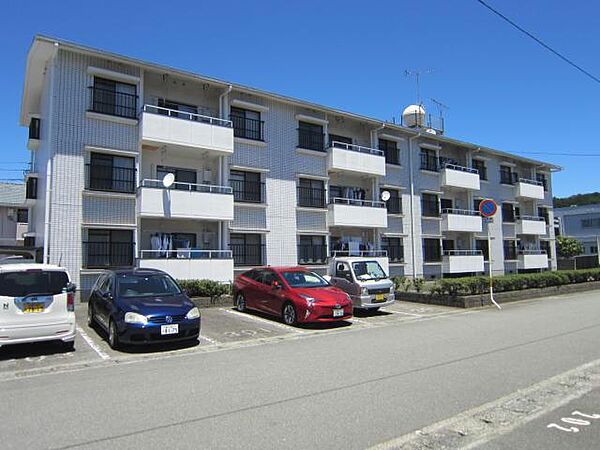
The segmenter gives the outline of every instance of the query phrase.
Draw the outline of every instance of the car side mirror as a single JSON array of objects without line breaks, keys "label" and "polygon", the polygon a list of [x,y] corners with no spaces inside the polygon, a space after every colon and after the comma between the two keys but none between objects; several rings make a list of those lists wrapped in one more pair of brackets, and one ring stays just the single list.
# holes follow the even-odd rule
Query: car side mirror
[{"label": "car side mirror", "polygon": [[101,294],[101,296],[102,298],[109,301],[113,299],[111,292],[105,292]]},{"label": "car side mirror", "polygon": [[282,288],[281,284],[277,281],[273,281],[271,285],[273,289],[280,289]]}]

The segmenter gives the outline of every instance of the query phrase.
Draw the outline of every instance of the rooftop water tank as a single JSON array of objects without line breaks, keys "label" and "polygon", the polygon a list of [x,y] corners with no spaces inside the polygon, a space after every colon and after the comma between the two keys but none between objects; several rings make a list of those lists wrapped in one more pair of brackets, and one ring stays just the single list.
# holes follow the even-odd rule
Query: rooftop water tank
[{"label": "rooftop water tank", "polygon": [[405,108],[402,114],[402,122],[403,126],[412,128],[419,127],[423,127],[425,123],[425,110],[421,105],[417,105],[413,104]]}]

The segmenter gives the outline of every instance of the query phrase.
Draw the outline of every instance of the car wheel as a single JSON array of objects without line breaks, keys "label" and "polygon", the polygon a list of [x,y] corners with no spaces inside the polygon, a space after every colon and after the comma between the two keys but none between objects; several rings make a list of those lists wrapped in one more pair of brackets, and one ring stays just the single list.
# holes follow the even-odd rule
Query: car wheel
[{"label": "car wheel", "polygon": [[374,308],[372,308],[369,310],[371,313],[375,313],[379,311],[380,308],[378,307]]},{"label": "car wheel", "polygon": [[87,318],[87,323],[88,327],[92,327],[94,323],[94,318],[93,307],[91,303],[88,303]]},{"label": "car wheel", "polygon": [[282,313],[282,317],[285,324],[288,325],[292,326],[297,324],[297,317],[296,310],[293,304],[289,302],[287,302],[283,307]]},{"label": "car wheel", "polygon": [[247,308],[246,306],[246,302],[245,297],[242,293],[238,293],[236,299],[236,309],[240,312],[245,312]]},{"label": "car wheel", "polygon": [[120,347],[119,341],[116,324],[112,319],[109,324],[108,341],[109,345],[112,349],[116,350]]}]

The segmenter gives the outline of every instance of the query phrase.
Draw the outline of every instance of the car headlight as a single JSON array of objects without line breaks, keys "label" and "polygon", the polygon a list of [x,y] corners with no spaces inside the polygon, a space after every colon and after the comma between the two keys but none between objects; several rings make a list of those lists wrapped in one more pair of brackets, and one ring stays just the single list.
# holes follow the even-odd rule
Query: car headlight
[{"label": "car headlight", "polygon": [[138,324],[145,325],[149,322],[146,316],[133,312],[126,312],[125,315],[124,320],[126,323],[133,324]]},{"label": "car headlight", "polygon": [[198,308],[196,307],[191,308],[186,315],[186,319],[196,319],[200,317],[200,312]]},{"label": "car headlight", "polygon": [[390,287],[390,294],[394,294],[395,293],[395,289],[393,285]]},{"label": "car headlight", "polygon": [[368,288],[364,287],[361,290],[361,295],[365,296],[370,294],[369,293]]},{"label": "car headlight", "polygon": [[301,296],[306,302],[306,304],[308,308],[312,308],[316,302],[316,299],[312,297],[302,294],[300,294],[300,298]]}]

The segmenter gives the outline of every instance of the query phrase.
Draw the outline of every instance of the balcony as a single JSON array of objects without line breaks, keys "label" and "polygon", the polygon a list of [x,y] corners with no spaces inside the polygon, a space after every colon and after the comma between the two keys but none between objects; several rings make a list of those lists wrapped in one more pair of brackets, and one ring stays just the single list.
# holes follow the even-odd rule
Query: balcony
[{"label": "balcony", "polygon": [[536,269],[544,269],[548,268],[548,257],[547,253],[543,250],[521,250],[518,254],[518,258],[517,269],[521,270]]},{"label": "balcony", "polygon": [[465,210],[449,208],[449,209],[442,209],[442,231],[449,232],[455,231],[458,232],[469,232],[478,233],[482,231],[482,219],[478,211],[470,210]]},{"label": "balcony", "polygon": [[515,196],[520,198],[533,199],[544,199],[544,190],[543,183],[535,180],[531,180],[523,178],[519,178],[516,184],[516,191]]},{"label": "balcony", "polygon": [[327,167],[329,171],[337,171],[348,172],[378,176],[385,176],[386,172],[386,165],[384,153],[382,150],[334,141],[328,151],[328,156]]},{"label": "balcony", "polygon": [[534,216],[518,216],[515,230],[516,234],[527,235],[546,235],[547,230],[546,223],[544,217]]},{"label": "balcony", "polygon": [[36,150],[39,148],[40,136],[40,119],[33,117],[30,121],[28,137],[27,148],[30,150]]},{"label": "balcony", "polygon": [[232,187],[226,186],[206,185],[176,182],[168,189],[164,188],[161,180],[144,179],[138,189],[138,208],[140,217],[179,218],[226,221],[233,220],[233,202]]},{"label": "balcony", "polygon": [[387,212],[384,202],[379,201],[361,200],[342,198],[332,198],[328,207],[328,225],[335,227],[349,227],[372,228],[387,228]]},{"label": "balcony", "polygon": [[447,250],[443,252],[442,263],[442,269],[443,273],[453,274],[454,273],[467,273],[484,272],[484,258],[483,253],[479,250]]},{"label": "balcony", "polygon": [[179,280],[194,279],[208,279],[223,282],[231,282],[233,279],[233,258],[231,250],[210,250],[188,249],[180,249],[169,251],[142,250],[139,255],[137,266],[140,268],[150,268],[162,270],[169,274],[174,278]]},{"label": "balcony", "polygon": [[480,179],[478,171],[475,169],[453,164],[446,163],[441,170],[441,187],[474,190],[480,190]]},{"label": "balcony", "polygon": [[232,121],[149,105],[145,105],[142,114],[142,139],[144,143],[158,145],[167,144],[186,149],[198,149],[209,150],[215,154],[224,155],[232,154],[234,147]]}]

